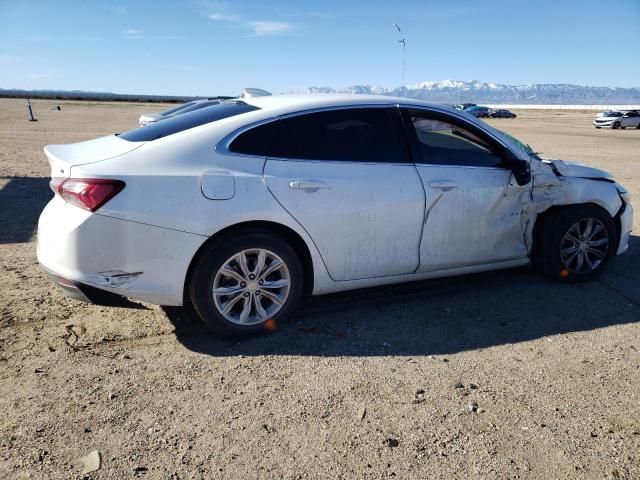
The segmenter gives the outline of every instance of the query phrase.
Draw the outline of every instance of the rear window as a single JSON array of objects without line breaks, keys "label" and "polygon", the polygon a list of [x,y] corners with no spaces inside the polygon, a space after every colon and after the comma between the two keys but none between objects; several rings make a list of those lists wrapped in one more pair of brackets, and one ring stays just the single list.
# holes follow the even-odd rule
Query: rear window
[{"label": "rear window", "polygon": [[214,101],[196,102],[189,106],[185,108],[172,113],[173,114],[167,116],[179,115],[204,108],[212,105],[216,105],[220,103],[219,101],[215,100]]},{"label": "rear window", "polygon": [[195,102],[189,102],[187,103],[181,104],[177,106],[164,111],[159,114],[162,116],[166,116],[171,114],[188,107],[195,104]]},{"label": "rear window", "polygon": [[202,125],[210,123],[226,118],[256,110],[259,108],[239,101],[232,102],[225,102],[183,114],[160,121],[151,125],[131,130],[118,135],[121,139],[133,142],[138,142],[151,141]]}]

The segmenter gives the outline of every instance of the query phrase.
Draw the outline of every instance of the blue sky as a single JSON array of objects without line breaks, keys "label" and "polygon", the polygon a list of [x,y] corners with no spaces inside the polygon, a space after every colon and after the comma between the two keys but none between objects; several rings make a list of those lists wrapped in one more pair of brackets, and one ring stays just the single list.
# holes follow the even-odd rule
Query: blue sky
[{"label": "blue sky", "polygon": [[640,87],[640,0],[560,0],[352,1],[345,0],[305,1],[277,0],[273,2],[184,0],[180,1],[65,1],[0,0],[0,88],[45,88],[181,95],[234,95],[247,85],[280,92],[312,86],[343,86],[366,84],[394,87],[401,84],[402,55],[392,23],[399,22],[407,40],[406,83],[448,79],[477,80],[508,84],[559,83],[605,86]]}]

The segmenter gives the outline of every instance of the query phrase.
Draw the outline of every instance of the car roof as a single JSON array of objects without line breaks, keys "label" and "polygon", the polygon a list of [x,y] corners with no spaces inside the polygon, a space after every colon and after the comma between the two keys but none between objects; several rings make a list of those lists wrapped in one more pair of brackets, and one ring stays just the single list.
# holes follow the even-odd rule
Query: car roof
[{"label": "car roof", "polygon": [[430,107],[453,112],[458,111],[451,106],[441,103],[431,103],[409,98],[380,95],[354,94],[333,94],[315,93],[313,94],[260,96],[241,99],[246,103],[258,107],[267,113],[272,111],[279,114],[306,110],[346,106],[371,105],[398,105],[396,104]]}]

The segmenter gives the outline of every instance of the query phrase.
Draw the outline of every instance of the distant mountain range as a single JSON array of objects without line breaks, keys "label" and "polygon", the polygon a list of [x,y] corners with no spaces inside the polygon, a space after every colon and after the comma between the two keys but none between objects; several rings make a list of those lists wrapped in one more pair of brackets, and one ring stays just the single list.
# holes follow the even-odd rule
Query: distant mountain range
[{"label": "distant mountain range", "polygon": [[[442,80],[444,81],[428,81],[391,89],[367,85],[358,85],[337,89],[329,87],[311,87],[285,93],[348,93],[390,95],[451,104],[469,102],[491,104],[524,104],[589,105],[640,104],[640,88],[595,87],[566,84],[539,84],[514,86],[476,81]],[[113,101],[174,102],[187,101],[197,97],[164,95],[120,94],[108,92],[2,89],[0,87],[0,97],[71,99]]]},{"label": "distant mountain range", "polygon": [[350,93],[391,95],[452,104],[466,102],[497,104],[598,104],[640,104],[640,88],[593,87],[568,84],[539,84],[514,86],[476,81],[442,80],[444,81],[428,81],[391,89],[366,85],[359,85],[338,89],[327,87],[310,87],[306,89],[296,91],[295,93]]},{"label": "distant mountain range", "polygon": [[[0,98],[18,98],[41,99],[72,100],[116,101],[139,102],[179,103],[189,101],[198,98],[208,98],[206,97],[179,96],[169,95],[126,94],[113,93],[111,92],[97,92],[77,90],[34,90],[12,89],[4,89],[0,88]],[[228,99],[232,97],[208,97],[213,98]]]}]

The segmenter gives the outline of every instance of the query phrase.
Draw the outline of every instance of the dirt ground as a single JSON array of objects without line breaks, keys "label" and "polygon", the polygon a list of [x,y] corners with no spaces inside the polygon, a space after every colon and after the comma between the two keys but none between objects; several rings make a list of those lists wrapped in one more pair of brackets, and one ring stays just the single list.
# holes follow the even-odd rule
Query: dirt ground
[{"label": "dirt ground", "polygon": [[[640,228],[635,228],[628,254],[615,258],[597,282],[562,286],[524,269],[366,290],[306,300],[292,322],[270,336],[235,343],[212,337],[188,310],[141,305],[136,308],[102,308],[69,300],[41,273],[35,256],[37,217],[51,195],[48,186],[49,167],[42,151],[44,144],[74,142],[135,127],[139,113],[163,109],[156,105],[34,101],[37,122],[28,122],[25,101],[0,99],[0,478],[90,479],[333,478],[639,479],[640,471]],[[640,130],[597,130],[592,127],[593,111],[519,111],[517,120],[491,120],[551,158],[572,159],[609,170],[640,199]],[[102,462],[99,471],[83,475],[79,458],[98,450]],[[640,205],[636,207],[635,225],[640,225]]]}]

